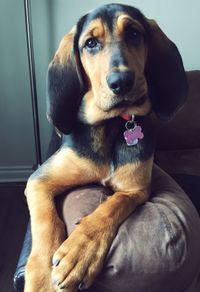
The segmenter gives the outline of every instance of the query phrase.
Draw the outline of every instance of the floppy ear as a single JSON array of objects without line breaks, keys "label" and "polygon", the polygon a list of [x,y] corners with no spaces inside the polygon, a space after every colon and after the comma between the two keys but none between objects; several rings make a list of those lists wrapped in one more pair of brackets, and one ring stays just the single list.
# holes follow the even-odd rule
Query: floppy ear
[{"label": "floppy ear", "polygon": [[65,134],[69,134],[72,130],[76,122],[76,119],[81,99],[84,94],[84,90],[82,78],[81,73],[81,65],[78,51],[77,46],[74,45],[74,39],[76,32],[76,28],[73,28],[71,32],[64,36],[54,57],[50,64],[48,69],[47,84],[47,117],[59,131]]},{"label": "floppy ear", "polygon": [[169,40],[165,34],[161,30],[154,20],[147,20],[150,27],[150,51],[148,57],[146,68],[146,74],[149,90],[149,94],[153,109],[156,115],[160,118],[164,120],[170,119],[184,102],[186,98],[187,94],[187,82],[182,60],[179,52],[177,48],[173,42]]}]

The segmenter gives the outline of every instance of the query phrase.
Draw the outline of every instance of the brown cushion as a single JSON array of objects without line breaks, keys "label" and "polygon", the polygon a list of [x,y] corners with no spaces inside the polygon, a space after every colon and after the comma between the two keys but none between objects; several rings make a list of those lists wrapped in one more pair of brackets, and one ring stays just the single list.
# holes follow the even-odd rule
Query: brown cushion
[{"label": "brown cushion", "polygon": [[[93,285],[88,291],[93,292],[119,292],[123,291],[130,292],[134,291],[141,292],[151,291],[154,292],[196,292],[200,291],[199,275],[200,269],[200,251],[199,247],[200,237],[200,220],[198,215],[190,200],[178,185],[164,172],[155,165],[153,170],[152,193],[150,200],[140,207],[121,225],[109,251],[106,259],[104,268]],[[90,213],[106,198],[107,190],[102,187],[92,186],[86,186],[71,192],[65,199],[62,210],[64,219],[66,223],[68,234],[72,232],[76,225],[75,224],[81,217],[86,216]]]}]

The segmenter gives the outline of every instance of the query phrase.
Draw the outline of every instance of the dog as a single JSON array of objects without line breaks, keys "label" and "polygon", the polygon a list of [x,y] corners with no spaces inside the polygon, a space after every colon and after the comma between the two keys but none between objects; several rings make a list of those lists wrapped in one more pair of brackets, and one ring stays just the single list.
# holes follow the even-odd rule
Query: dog
[{"label": "dog", "polygon": [[[67,35],[62,40],[48,70],[48,102],[47,117],[62,137],[62,147],[42,165],[28,180],[25,192],[31,217],[32,241],[32,250],[26,266],[25,277],[25,292],[52,291],[64,290],[69,292],[88,289],[102,269],[105,257],[121,223],[140,205],[146,202],[150,196],[151,176],[155,145],[154,132],[151,120],[151,111],[161,120],[169,120],[184,103],[187,95],[187,83],[182,60],[178,50],[174,43],[167,38],[155,21],[147,19],[137,8],[118,4],[108,4],[100,7],[83,16]],[[95,182],[110,187],[114,193],[106,201],[99,205],[93,213],[83,218],[69,237],[65,241],[65,231],[63,222],[58,217],[54,201],[55,197],[67,190],[79,185],[84,185]]]}]

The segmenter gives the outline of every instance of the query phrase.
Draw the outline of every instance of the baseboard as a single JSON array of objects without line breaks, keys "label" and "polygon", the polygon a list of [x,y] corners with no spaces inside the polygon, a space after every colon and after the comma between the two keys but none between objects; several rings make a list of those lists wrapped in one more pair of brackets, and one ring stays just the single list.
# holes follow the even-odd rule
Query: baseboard
[{"label": "baseboard", "polygon": [[28,177],[32,174],[35,168],[35,166],[13,166],[9,167],[0,167],[0,183],[13,182],[23,182],[27,181]]}]

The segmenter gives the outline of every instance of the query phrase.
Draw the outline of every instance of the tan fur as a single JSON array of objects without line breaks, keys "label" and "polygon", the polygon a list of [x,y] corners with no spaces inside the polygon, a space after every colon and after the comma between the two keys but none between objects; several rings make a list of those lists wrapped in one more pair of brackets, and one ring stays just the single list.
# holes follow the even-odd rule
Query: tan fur
[{"label": "tan fur", "polygon": [[[89,159],[79,157],[74,151],[68,148],[62,148],[59,152],[49,159],[46,163],[42,165],[41,174],[36,177],[29,179],[26,189],[27,199],[28,204],[32,221],[32,232],[33,236],[32,241],[32,252],[29,258],[26,268],[26,282],[25,291],[48,291],[53,291],[53,287],[51,285],[51,258],[53,254],[58,248],[64,240],[64,229],[63,224],[58,217],[55,208],[53,199],[56,195],[70,187],[77,185],[85,184],[101,180],[102,177],[106,176],[110,169],[105,165],[97,165]],[[42,266],[38,263],[42,260]],[[33,266],[37,266],[37,268],[33,270]],[[31,277],[36,280],[32,282]],[[48,235],[51,234],[55,235],[53,237]],[[45,242],[45,249],[43,252],[44,244]],[[39,199],[40,203],[38,206],[38,200]],[[66,166],[70,164],[70,168]],[[44,277],[44,281],[40,280]]]},{"label": "tan fur", "polygon": [[[84,280],[86,288],[90,286],[102,268],[105,256],[120,225],[135,209],[138,205],[143,203],[148,199],[151,176],[151,171],[153,158],[143,162],[129,163],[120,167],[114,173],[107,163],[96,163],[75,153],[72,149],[63,147],[48,160],[28,181],[26,190],[27,200],[31,217],[31,225],[33,238],[32,250],[26,268],[25,292],[51,292],[56,290],[52,284],[54,280],[54,286],[58,288],[58,282],[67,287],[64,291],[69,292],[77,292],[77,284]],[[84,42],[91,36],[98,38],[104,43],[104,47],[99,54],[91,56],[84,48],[81,57],[82,64],[89,88],[83,99],[80,112],[84,119],[89,123],[94,124],[106,119],[125,114],[145,115],[152,109],[148,97],[142,105],[109,110],[115,97],[113,93],[108,87],[106,80],[106,76],[113,71],[125,71],[130,69],[135,72],[136,80],[132,98],[136,100],[147,94],[147,86],[144,74],[144,69],[148,51],[144,40],[139,47],[123,48],[128,64],[127,66],[109,67],[112,54],[112,49],[116,47],[116,42],[123,42],[123,32],[126,26],[130,22],[139,29],[144,29],[139,23],[125,14],[116,15],[116,27],[112,36],[105,24],[99,18],[91,22],[80,38],[79,45],[83,46]],[[75,186],[88,184],[92,182],[103,182],[112,188],[115,194],[103,203],[90,215],[84,218],[67,240],[64,241],[65,234],[63,224],[57,215],[54,198],[62,192]],[[64,37],[50,66],[65,65],[71,62],[71,54],[74,35],[76,28]],[[104,148],[102,143],[106,138],[103,128],[98,128],[98,133],[91,132],[91,145],[94,151],[106,156],[106,143]],[[54,254],[54,259],[62,259],[62,264],[52,269],[52,258]]]},{"label": "tan fur", "polygon": [[[135,164],[128,164],[122,167],[113,174],[110,178],[110,185],[117,191],[103,203],[90,215],[82,219],[80,224],[65,242],[64,242],[56,253],[55,256],[59,258],[64,256],[63,263],[67,263],[65,267],[62,266],[53,271],[53,277],[58,278],[63,281],[63,285],[73,281],[74,277],[84,281],[88,286],[92,283],[93,279],[101,270],[106,253],[119,226],[135,209],[139,205],[145,202],[148,197],[151,178],[152,158],[145,162],[139,162]],[[82,268],[85,262],[90,262],[90,275],[85,276]],[[75,257],[78,264],[73,272],[69,273],[75,263]],[[85,250],[85,253],[79,253],[80,250]],[[67,250],[68,252],[66,257],[65,255]],[[68,274],[67,281],[65,279]],[[77,244],[74,246],[74,241]],[[98,253],[95,252],[98,248]]]},{"label": "tan fur", "polygon": [[74,35],[76,31],[76,30],[75,26],[68,34],[64,36],[60,43],[59,47],[50,66],[53,64],[56,65],[54,64],[60,65],[58,64],[64,65],[68,63],[71,60],[71,56],[73,47],[73,41]]},{"label": "tan fur", "polygon": [[148,97],[145,101],[141,106],[130,106],[129,108],[125,107],[121,107],[120,109],[114,109],[110,111],[103,111],[96,105],[95,100],[91,91],[88,91],[83,98],[83,101],[81,106],[80,111],[81,114],[87,122],[89,124],[97,124],[101,122],[103,120],[109,119],[117,116],[125,114],[128,114],[133,115],[131,114],[142,116],[148,114],[151,110],[152,107]]},{"label": "tan fur", "polygon": [[153,156],[146,161],[138,161],[134,163],[128,163],[118,168],[117,169],[114,173],[109,182],[107,182],[107,185],[111,186],[113,190],[120,191],[126,190],[131,191],[135,193],[142,187],[145,189],[143,190],[148,190],[151,180],[151,173],[153,160]]},{"label": "tan fur", "polygon": [[108,42],[107,35],[107,28],[102,20],[97,18],[97,19],[91,21],[86,31],[84,31],[79,40],[79,45],[82,47],[85,42],[87,38],[92,36],[96,38],[100,38],[102,40],[107,40]]},{"label": "tan fur", "polygon": [[117,28],[119,33],[123,35],[125,29],[127,25],[130,25],[136,28],[140,31],[144,33],[145,31],[143,26],[135,19],[134,19],[128,15],[121,13],[123,14],[119,14],[117,20]]},{"label": "tan fur", "polygon": [[[80,45],[81,47],[88,37],[95,37],[103,43],[103,48],[97,55],[92,56],[85,50],[82,52],[81,61],[88,80],[90,80],[90,88],[83,100],[88,104],[85,107],[85,118],[90,123],[101,121],[101,116],[107,118],[113,117],[122,114],[131,112],[136,115],[146,115],[151,109],[151,105],[149,99],[141,106],[135,106],[126,108],[122,108],[108,111],[112,103],[115,96],[108,86],[105,78],[113,71],[121,71],[132,70],[135,74],[135,82],[134,91],[130,99],[134,101],[147,94],[148,89],[145,77],[144,76],[144,71],[147,55],[147,49],[144,41],[138,49],[134,47],[130,49],[129,47],[123,48],[125,56],[128,61],[128,67],[122,66],[110,68],[109,66],[112,55],[112,49],[116,44],[116,42],[123,42],[123,31],[126,27],[127,23],[131,21],[140,31],[145,30],[138,22],[133,20],[128,16],[123,14],[118,16],[116,19],[116,28],[112,36],[104,23],[98,20],[91,23],[84,33],[80,41]],[[95,36],[93,33],[95,30]]]}]

